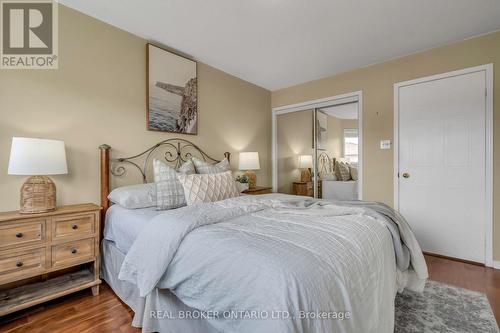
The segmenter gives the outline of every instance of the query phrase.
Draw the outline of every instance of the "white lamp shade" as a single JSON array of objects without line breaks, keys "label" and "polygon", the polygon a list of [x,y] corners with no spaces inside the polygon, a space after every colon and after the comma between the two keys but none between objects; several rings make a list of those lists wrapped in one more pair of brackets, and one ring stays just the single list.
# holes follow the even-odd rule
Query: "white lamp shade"
[{"label": "white lamp shade", "polygon": [[8,174],[13,175],[46,175],[67,174],[67,167],[64,141],[43,139],[29,138],[13,137],[12,142],[9,164],[8,169]]},{"label": "white lamp shade", "polygon": [[298,167],[299,169],[312,168],[313,166],[312,155],[299,155],[298,162]]},{"label": "white lamp shade", "polygon": [[260,165],[258,152],[240,152],[239,155],[239,170],[258,170],[260,169]]}]

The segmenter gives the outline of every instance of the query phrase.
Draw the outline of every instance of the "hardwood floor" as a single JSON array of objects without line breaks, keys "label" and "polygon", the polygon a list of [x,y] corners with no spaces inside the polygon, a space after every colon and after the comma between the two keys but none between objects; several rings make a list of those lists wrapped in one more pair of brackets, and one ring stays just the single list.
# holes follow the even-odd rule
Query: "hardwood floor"
[{"label": "hardwood floor", "polygon": [[113,292],[109,286],[102,283],[99,296],[93,296],[90,289],[84,290],[80,292],[57,299],[35,307],[12,314],[0,319],[0,332],[51,333],[74,332],[74,333],[99,332],[111,332],[115,333],[138,332],[142,330],[134,328],[130,325],[133,317],[133,313]]},{"label": "hardwood floor", "polygon": [[[141,332],[130,325],[133,315],[132,311],[124,304],[118,298],[107,285],[103,283],[100,295],[93,297],[90,289],[13,314],[0,319],[0,332],[28,332],[32,333],[39,332],[49,332],[53,333],[64,332]],[[428,266],[431,279],[487,294],[489,300],[498,323],[500,321],[500,271],[484,267],[431,256],[426,256]]]}]

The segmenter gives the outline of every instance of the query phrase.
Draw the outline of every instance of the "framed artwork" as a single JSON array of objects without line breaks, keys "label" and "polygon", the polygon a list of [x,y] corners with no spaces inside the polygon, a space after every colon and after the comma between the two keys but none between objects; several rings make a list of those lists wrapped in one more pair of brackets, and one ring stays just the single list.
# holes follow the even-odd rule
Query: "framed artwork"
[{"label": "framed artwork", "polygon": [[146,44],[147,56],[147,129],[150,130],[197,135],[198,112],[197,107],[197,62],[183,57],[151,44]]},{"label": "framed artwork", "polygon": [[316,122],[315,127],[316,131],[315,136],[316,134],[316,145],[318,150],[326,150],[328,135],[327,123],[328,121],[328,116],[324,113],[320,111],[316,111],[316,118],[315,116]]}]

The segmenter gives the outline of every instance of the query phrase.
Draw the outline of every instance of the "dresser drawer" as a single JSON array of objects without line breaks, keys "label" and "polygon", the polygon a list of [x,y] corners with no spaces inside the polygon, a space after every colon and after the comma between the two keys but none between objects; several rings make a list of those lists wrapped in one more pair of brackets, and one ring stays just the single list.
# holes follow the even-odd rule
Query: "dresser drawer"
[{"label": "dresser drawer", "polygon": [[45,238],[45,219],[41,220],[35,220],[28,222],[0,226],[0,248],[19,245],[23,245],[29,243],[33,243],[42,242]]},{"label": "dresser drawer", "polygon": [[14,252],[12,251],[8,254],[0,254],[0,279],[1,283],[13,281],[20,277],[24,278],[41,273],[44,269],[45,263],[45,248],[37,248],[39,249],[22,250]]},{"label": "dresser drawer", "polygon": [[91,235],[94,234],[95,228],[95,215],[92,213],[88,214],[72,215],[66,216],[54,217],[52,221],[53,239],[58,239],[66,237]]},{"label": "dresser drawer", "polygon": [[94,258],[94,246],[95,242],[94,238],[88,238],[90,239],[85,239],[61,244],[52,246],[52,267],[62,266],[76,264],[85,262]]}]

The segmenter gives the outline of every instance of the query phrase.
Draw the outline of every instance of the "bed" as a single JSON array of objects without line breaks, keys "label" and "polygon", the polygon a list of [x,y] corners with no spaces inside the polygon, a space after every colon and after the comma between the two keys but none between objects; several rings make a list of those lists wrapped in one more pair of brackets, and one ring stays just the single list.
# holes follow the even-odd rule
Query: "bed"
[{"label": "bed", "polygon": [[358,181],[351,180],[347,181],[329,180],[321,179],[322,185],[322,198],[329,200],[354,200],[358,198]]},{"label": "bed", "polygon": [[335,174],[334,167],[337,159],[328,155],[327,153],[323,152],[317,157],[318,172],[321,183],[321,198],[328,200],[354,200],[358,199],[358,190],[359,186],[356,172],[356,180],[353,179],[345,181],[338,180]]},{"label": "bed", "polygon": [[[147,182],[148,159],[162,147],[175,151],[160,153],[171,163],[178,164],[195,153],[206,157],[202,150],[185,140],[170,139],[151,148],[144,153],[127,158],[110,159],[110,146],[101,146],[101,191],[105,217],[102,246],[102,276],[115,292],[135,312],[133,324],[146,332],[391,332],[394,326],[394,301],[396,292],[406,288],[421,290],[427,277],[427,270],[420,248],[404,219],[385,205],[374,203],[347,202],[340,204],[303,197],[275,194],[237,197],[217,202],[193,205],[167,211],[157,211],[153,208],[129,210],[117,205],[109,206],[108,198],[110,178],[126,176],[126,166],[139,170],[140,178]],[[136,162],[140,157],[147,157],[145,162]]]}]

